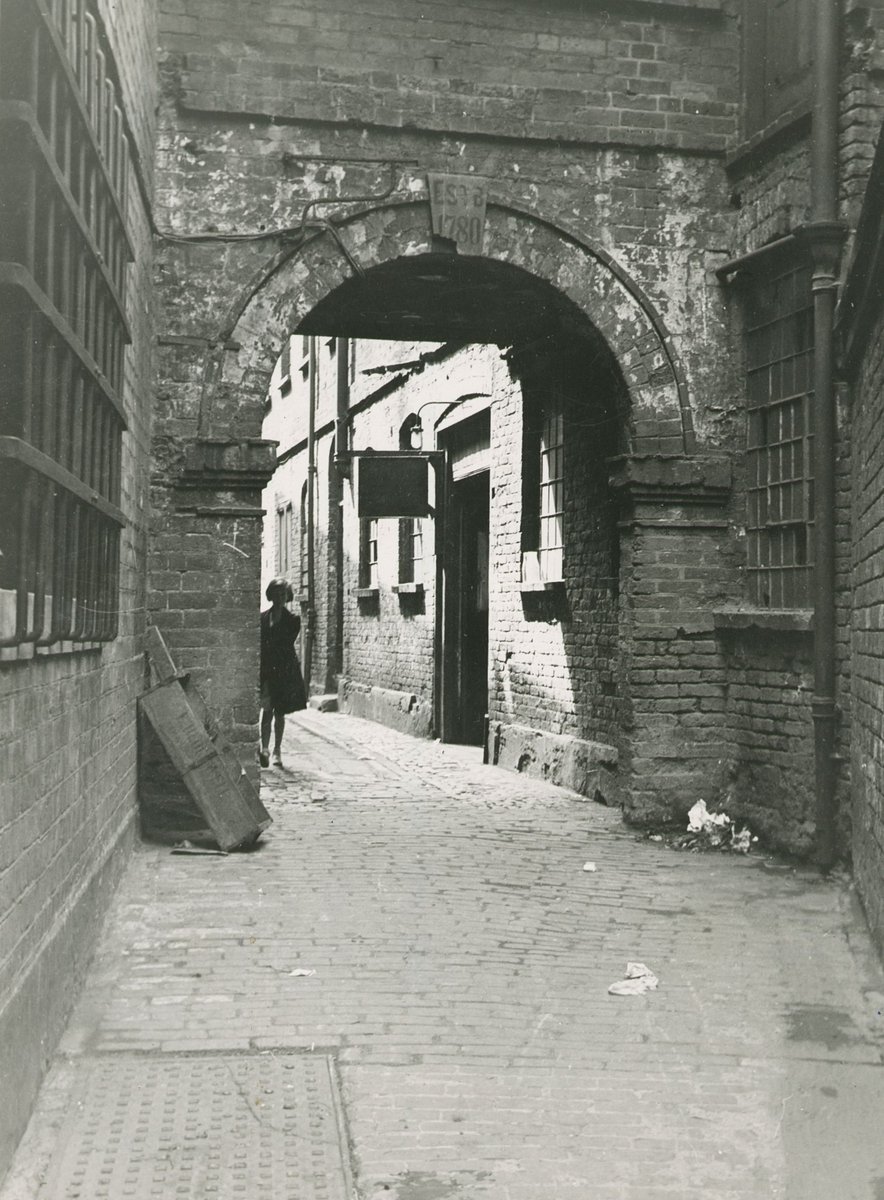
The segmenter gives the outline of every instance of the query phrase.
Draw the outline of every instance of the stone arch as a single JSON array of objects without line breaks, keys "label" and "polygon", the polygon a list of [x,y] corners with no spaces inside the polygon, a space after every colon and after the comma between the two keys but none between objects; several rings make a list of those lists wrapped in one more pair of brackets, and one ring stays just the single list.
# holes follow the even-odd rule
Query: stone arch
[{"label": "stone arch", "polygon": [[[607,345],[621,373],[629,399],[629,440],[632,453],[690,454],[696,447],[683,377],[663,321],[641,289],[610,256],[560,228],[511,207],[488,204],[484,252],[479,260],[509,265],[545,284],[571,303]],[[249,393],[262,401],[281,342],[327,297],[354,276],[354,264],[363,271],[438,251],[431,233],[429,207],[426,201],[390,204],[357,213],[336,224],[335,237],[318,231],[296,250],[281,252],[231,307],[217,346],[225,348],[205,379],[200,425],[205,432],[214,427],[213,411],[218,393],[237,392],[241,402]]]}]

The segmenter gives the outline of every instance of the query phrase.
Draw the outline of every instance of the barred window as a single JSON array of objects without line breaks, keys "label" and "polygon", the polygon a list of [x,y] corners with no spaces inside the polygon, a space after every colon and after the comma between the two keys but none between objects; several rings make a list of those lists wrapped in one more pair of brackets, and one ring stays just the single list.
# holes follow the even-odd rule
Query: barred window
[{"label": "barred window", "polygon": [[564,536],[564,425],[561,398],[549,401],[544,410],[540,442],[540,527],[539,556],[541,577],[546,580],[557,580],[562,578]]},{"label": "barred window", "polygon": [[377,588],[379,584],[378,565],[378,531],[379,523],[377,519],[362,519],[360,523],[360,543],[359,582],[361,588]]},{"label": "barred window", "polygon": [[306,598],[309,593],[309,564],[308,541],[309,537],[308,514],[308,485],[305,481],[301,491],[299,515],[299,550],[300,590],[301,596]]},{"label": "barred window", "polygon": [[766,278],[755,277],[747,283],[746,336],[748,399],[747,480],[747,565],[750,597],[754,603],[771,608],[807,607],[812,583],[813,514],[812,453],[813,310],[809,267],[791,262],[773,268]]},{"label": "barred window", "polygon": [[563,575],[564,525],[564,403],[562,394],[550,392],[541,399],[533,399],[526,404],[524,421],[523,448],[522,576],[525,582],[537,579],[549,582],[560,581]]},{"label": "barred window", "polygon": [[293,530],[293,511],[291,503],[277,509],[277,571],[279,575],[288,578],[291,568],[291,557]]},{"label": "barred window", "polygon": [[399,583],[423,583],[423,525],[421,519],[411,518],[404,518],[399,520]]},{"label": "barred window", "polygon": [[0,5],[0,255],[0,382],[5,400],[0,410],[0,552],[0,659],[28,658],[39,652],[66,650],[114,639],[118,630],[120,533],[125,519],[120,509],[121,441],[126,422],[122,403],[124,347],[130,340],[125,311],[126,266],[133,256],[125,222],[128,146],[115,72],[94,6],[86,0],[4,0]]},{"label": "barred window", "polygon": [[[399,566],[398,579],[399,583],[421,583],[423,574],[423,524],[420,518],[399,518]],[[415,414],[409,414],[399,428],[399,449],[405,451],[412,450],[413,432],[420,429],[420,418]]]}]

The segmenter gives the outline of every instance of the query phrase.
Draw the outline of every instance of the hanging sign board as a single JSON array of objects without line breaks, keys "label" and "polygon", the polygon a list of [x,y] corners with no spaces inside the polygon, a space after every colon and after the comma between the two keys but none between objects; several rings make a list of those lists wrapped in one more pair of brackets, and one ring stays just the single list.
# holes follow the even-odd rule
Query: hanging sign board
[{"label": "hanging sign board", "polygon": [[454,241],[459,251],[466,254],[478,255],[482,253],[487,197],[487,181],[472,176],[430,173],[428,177],[432,230],[435,235]]},{"label": "hanging sign board", "polygon": [[360,518],[412,517],[419,518],[429,515],[428,481],[429,465],[426,455],[404,451],[398,452],[357,454],[357,510]]}]

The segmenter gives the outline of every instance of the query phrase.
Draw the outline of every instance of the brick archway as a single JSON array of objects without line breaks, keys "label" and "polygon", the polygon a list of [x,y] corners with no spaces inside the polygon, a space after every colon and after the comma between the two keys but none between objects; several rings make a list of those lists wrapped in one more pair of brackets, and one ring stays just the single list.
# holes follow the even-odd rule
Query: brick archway
[{"label": "brick archway", "polygon": [[[690,454],[694,449],[693,427],[682,375],[662,319],[634,281],[606,253],[533,216],[500,205],[488,205],[483,258],[466,262],[506,264],[554,291],[590,325],[614,357],[623,379],[629,402],[628,442],[632,452]],[[235,391],[241,405],[249,394],[261,405],[284,336],[298,328],[315,307],[352,278],[353,268],[339,242],[364,272],[434,253],[428,203],[393,204],[360,213],[337,225],[338,238],[318,232],[298,251],[285,252],[252,281],[244,297],[236,300],[229,311],[223,341],[237,347],[237,353],[226,353],[207,376],[203,399],[202,428],[210,431],[218,397]]]},{"label": "brick archway", "polygon": [[[221,258],[201,274],[200,285],[236,289],[220,322],[208,321],[195,285],[174,312],[185,316],[164,344],[158,391],[160,419],[154,433],[149,605],[152,618],[167,636],[182,670],[190,671],[237,744],[250,771],[257,712],[257,630],[255,612],[260,574],[261,488],[274,470],[274,445],[261,439],[261,422],[271,373],[286,336],[300,327],[311,332],[310,317],[364,276],[406,277],[417,274],[420,262],[440,261],[440,247],[432,241],[427,202],[388,204],[355,215],[260,264],[253,256],[251,278]],[[634,282],[611,258],[565,231],[507,206],[489,205],[483,256],[447,256],[489,287],[492,300],[502,313],[512,299],[507,283],[536,300],[537,313],[549,304],[563,320],[560,329],[587,332],[617,366],[626,435],[618,489],[631,522],[643,520],[641,506],[647,506],[652,524],[658,531],[671,507],[674,537],[683,541],[685,496],[705,527],[708,505],[727,493],[723,467],[713,479],[696,454],[685,387],[662,320]],[[635,656],[633,631],[622,628],[621,658]],[[632,557],[639,553],[624,533],[624,544]]]}]

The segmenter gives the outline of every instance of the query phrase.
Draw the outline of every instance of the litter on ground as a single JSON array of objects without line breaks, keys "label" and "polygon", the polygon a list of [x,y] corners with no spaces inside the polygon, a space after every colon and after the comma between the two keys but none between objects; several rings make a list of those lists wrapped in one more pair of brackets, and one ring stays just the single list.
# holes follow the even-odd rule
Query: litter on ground
[{"label": "litter on ground", "polygon": [[610,985],[608,989],[609,994],[627,996],[644,994],[648,991],[656,989],[659,981],[657,976],[644,964],[639,962],[627,962],[625,978]]},{"label": "litter on ground", "polygon": [[687,835],[680,838],[675,844],[683,848],[696,849],[712,848],[744,853],[748,853],[753,842],[758,841],[747,827],[738,830],[731,817],[724,812],[709,812],[705,801],[702,799],[697,801],[688,813]]}]

